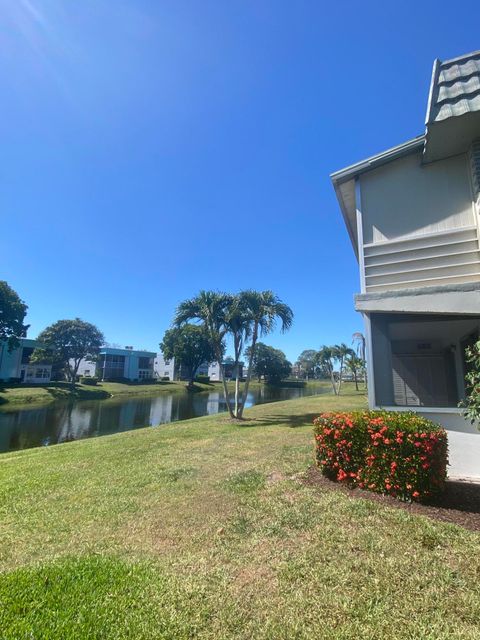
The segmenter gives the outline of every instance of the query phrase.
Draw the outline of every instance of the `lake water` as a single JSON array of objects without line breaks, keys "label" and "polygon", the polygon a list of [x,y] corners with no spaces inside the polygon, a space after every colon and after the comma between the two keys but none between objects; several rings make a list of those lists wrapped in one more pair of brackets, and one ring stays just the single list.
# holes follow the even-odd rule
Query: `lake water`
[{"label": "lake water", "polygon": [[[45,406],[0,411],[0,452],[43,446],[85,438],[110,434],[148,426],[155,427],[162,424],[227,411],[222,391],[218,388],[209,392],[190,393],[184,392],[166,393],[156,396],[150,396],[69,402],[57,401]],[[329,391],[326,386],[309,386],[303,388],[281,387],[266,387],[256,388],[249,393],[246,406],[320,394]]]}]

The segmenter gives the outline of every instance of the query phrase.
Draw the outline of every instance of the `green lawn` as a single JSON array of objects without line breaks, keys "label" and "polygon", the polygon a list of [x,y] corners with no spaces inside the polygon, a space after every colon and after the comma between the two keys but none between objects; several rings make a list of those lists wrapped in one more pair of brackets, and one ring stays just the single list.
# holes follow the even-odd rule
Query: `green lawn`
[{"label": "green lawn", "polygon": [[258,406],[246,412],[248,421],[238,427],[221,415],[39,449],[0,455],[0,638],[5,639],[206,639],[414,639],[478,639],[480,635],[480,536],[472,532],[335,491],[303,484],[302,475],[312,462],[312,417],[323,409],[364,407],[365,398],[352,391],[340,399],[327,395]]}]

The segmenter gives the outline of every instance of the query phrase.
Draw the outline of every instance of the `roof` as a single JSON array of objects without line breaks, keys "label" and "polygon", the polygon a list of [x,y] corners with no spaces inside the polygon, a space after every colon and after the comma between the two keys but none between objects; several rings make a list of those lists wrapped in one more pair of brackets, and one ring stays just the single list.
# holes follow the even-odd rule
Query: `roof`
[{"label": "roof", "polygon": [[102,354],[128,356],[148,357],[152,358],[157,357],[157,353],[144,350],[138,350],[128,349],[109,347],[102,347],[99,353]]},{"label": "roof", "polygon": [[433,67],[430,93],[427,110],[426,125],[439,122],[449,118],[480,111],[480,50],[446,61],[435,60]]},{"label": "roof", "polygon": [[330,177],[334,185],[344,182],[356,177],[361,174],[416,151],[423,149],[425,139],[425,135],[420,135],[397,146],[388,149],[330,174]]},{"label": "roof", "polygon": [[356,198],[355,179],[360,175],[368,171],[372,170],[411,153],[418,152],[422,150],[424,146],[425,138],[423,134],[402,144],[379,153],[366,159],[335,172],[330,175],[348,232],[356,255],[358,256],[356,216]]}]

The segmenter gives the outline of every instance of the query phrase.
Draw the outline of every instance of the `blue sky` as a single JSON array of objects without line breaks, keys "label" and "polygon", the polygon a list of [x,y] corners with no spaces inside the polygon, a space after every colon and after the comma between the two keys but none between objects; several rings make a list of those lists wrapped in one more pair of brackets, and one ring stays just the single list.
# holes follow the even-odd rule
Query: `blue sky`
[{"label": "blue sky", "polygon": [[284,350],[294,360],[301,350],[335,342],[350,342],[352,332],[362,329],[361,319],[353,310],[352,296],[358,289],[357,267],[329,179],[330,172],[422,133],[433,58],[445,59],[480,48],[478,2],[462,2],[461,15],[442,10],[438,2],[333,2],[133,0],[17,0],[0,4],[0,143],[0,278],[6,279],[29,305],[30,338],[56,319],[79,316],[100,326],[108,341],[156,350],[178,302],[204,288],[234,291],[244,288],[273,289],[295,310],[295,325],[287,335],[271,335],[268,342]]}]

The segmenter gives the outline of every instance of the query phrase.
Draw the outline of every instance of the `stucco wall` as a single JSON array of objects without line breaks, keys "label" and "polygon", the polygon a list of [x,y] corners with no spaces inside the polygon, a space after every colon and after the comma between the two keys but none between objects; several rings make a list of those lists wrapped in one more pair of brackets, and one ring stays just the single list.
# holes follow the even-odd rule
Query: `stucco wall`
[{"label": "stucco wall", "polygon": [[471,226],[475,224],[473,208],[469,158],[464,154],[426,165],[421,165],[421,153],[415,153],[363,174],[360,178],[364,243],[414,237],[424,234]]}]

